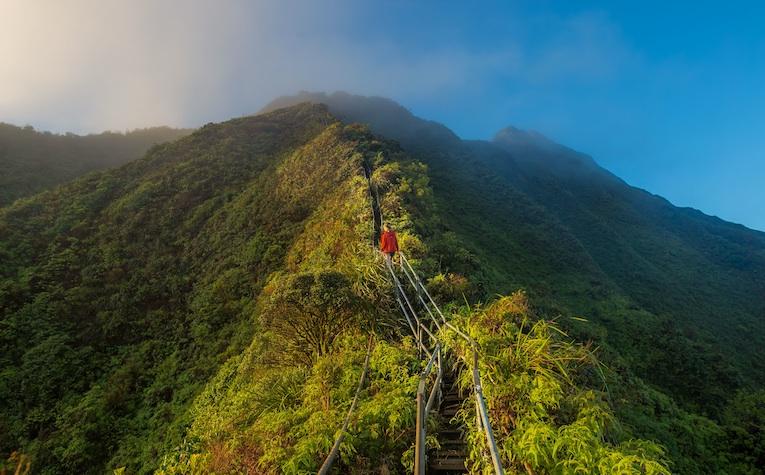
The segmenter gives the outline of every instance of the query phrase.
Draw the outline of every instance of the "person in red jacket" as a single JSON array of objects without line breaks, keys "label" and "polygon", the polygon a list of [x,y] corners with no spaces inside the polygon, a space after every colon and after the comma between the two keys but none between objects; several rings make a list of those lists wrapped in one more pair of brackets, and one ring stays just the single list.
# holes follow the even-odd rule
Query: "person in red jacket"
[{"label": "person in red jacket", "polygon": [[386,223],[384,226],[384,231],[381,235],[380,240],[380,247],[382,252],[385,256],[386,260],[390,265],[392,258],[399,249],[396,234],[392,229],[390,225]]}]

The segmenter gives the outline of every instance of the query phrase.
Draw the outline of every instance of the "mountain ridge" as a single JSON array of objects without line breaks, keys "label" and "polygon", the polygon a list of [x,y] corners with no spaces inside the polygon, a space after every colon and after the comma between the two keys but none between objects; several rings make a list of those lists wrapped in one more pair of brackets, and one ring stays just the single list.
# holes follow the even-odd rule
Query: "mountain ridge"
[{"label": "mountain ridge", "polygon": [[[504,442],[518,454],[550,447],[521,444],[538,428],[555,433],[551,440],[579,447],[579,439],[559,439],[582,414],[604,414],[588,422],[597,449],[644,456],[663,467],[665,455],[679,474],[708,470],[751,474],[757,465],[757,433],[741,433],[747,422],[763,415],[757,408],[764,396],[756,362],[763,333],[754,294],[762,284],[763,240],[756,234],[687,214],[607,177],[594,181],[516,157],[496,143],[463,141],[439,124],[395,119],[404,110],[383,99],[383,111],[367,110],[368,101],[344,96],[345,119],[334,116],[332,104],[298,102],[260,114],[207,125],[183,139],[153,147],[144,158],[82,178],[0,209],[0,343],[11,350],[0,355],[0,398],[11,402],[0,409],[0,449],[31,453],[41,473],[98,473],[126,465],[128,472],[261,471],[297,473],[316,469],[328,450],[355,386],[369,331],[377,335],[369,393],[359,402],[361,424],[352,429],[360,458],[345,460],[350,470],[384,466],[393,472],[405,471],[414,415],[411,411],[418,371],[415,347],[397,331],[395,301],[368,245],[373,229],[368,185],[376,187],[385,218],[398,230],[401,245],[446,311],[476,331],[492,340],[492,322],[505,321],[501,349],[552,324],[562,327],[539,340],[541,354],[552,359],[555,347],[590,362],[592,344],[606,365],[576,366],[564,386],[527,367],[501,387],[486,383],[487,398],[497,398],[493,414]],[[312,312],[326,307],[326,288],[339,288],[347,303],[328,302],[348,318],[347,302],[355,315],[314,354],[304,351],[308,341],[288,328],[306,315],[295,308],[295,296]],[[508,415],[537,410],[527,405],[541,404],[552,419],[507,423]],[[533,462],[541,473],[562,462],[553,453],[543,461]],[[590,455],[571,453],[572,462],[585,464]],[[379,121],[393,137],[380,136],[374,121]]]},{"label": "mountain ridge", "polygon": [[[402,122],[406,124],[416,124],[416,130],[432,128],[431,134],[449,137],[449,142],[456,140],[467,143],[475,143],[501,145],[503,131],[512,130],[520,137],[532,137],[531,144],[537,144],[541,141],[532,139],[536,136],[551,149],[571,153],[581,158],[589,164],[594,165],[608,175],[636,190],[641,191],[666,201],[677,208],[694,210],[710,218],[715,218],[732,225],[741,226],[756,233],[765,235],[765,231],[751,228],[744,224],[728,221],[718,216],[709,214],[692,206],[678,206],[666,198],[649,190],[628,184],[625,180],[602,166],[591,156],[554,141],[540,132],[532,130],[525,130],[509,125],[497,131],[492,139],[462,139],[442,123],[417,117],[406,108],[395,101],[381,96],[364,96],[341,91],[331,93],[321,92],[302,91],[296,94],[278,97],[261,108],[256,114],[267,112],[304,102],[327,104],[338,118],[373,125],[372,129],[377,133],[395,140],[416,150],[418,143],[414,139],[417,134],[402,133],[397,125]],[[377,114],[367,115],[359,112],[362,104],[373,109],[375,105],[382,105],[388,117],[383,123],[379,123]]]},{"label": "mountain ridge", "polygon": [[[741,339],[748,341],[738,352],[728,353],[743,374],[755,375],[760,384],[765,381],[765,366],[761,364],[757,348],[765,345],[764,306],[753,295],[765,295],[765,234],[694,211],[688,212],[649,192],[630,186],[589,159],[581,167],[581,154],[556,146],[551,160],[532,160],[526,149],[484,141],[461,141],[452,133],[449,141],[434,143],[431,137],[443,135],[443,125],[421,120],[413,133],[407,127],[418,119],[405,109],[385,103],[385,112],[403,114],[396,122],[389,117],[379,123],[380,114],[373,109],[379,100],[341,93],[327,94],[303,93],[275,101],[279,104],[322,101],[346,120],[368,124],[373,131],[399,141],[405,150],[429,165],[434,192],[440,197],[441,211],[468,242],[484,243],[470,250],[479,254],[488,249],[507,254],[507,249],[517,248],[515,257],[509,255],[502,266],[497,259],[483,258],[483,267],[496,275],[491,291],[502,293],[517,287],[571,289],[572,293],[562,300],[571,302],[573,312],[603,314],[604,309],[596,310],[586,299],[589,290],[576,282],[582,272],[573,263],[565,264],[572,276],[569,280],[559,268],[560,277],[536,271],[523,278],[517,270],[528,266],[520,253],[529,252],[545,256],[535,266],[542,270],[547,262],[556,262],[555,254],[574,255],[563,247],[566,240],[584,245],[583,250],[573,252],[589,256],[608,277],[603,287],[636,301],[637,305],[676,321],[679,331],[697,340],[721,342],[714,346],[731,348]],[[529,216],[542,215],[542,222],[561,223],[568,235],[563,242],[550,241],[550,231],[533,231]],[[519,236],[496,235],[497,228],[515,230]],[[503,219],[503,224],[487,225],[487,220]],[[449,211],[463,201],[468,208]],[[593,281],[603,280],[596,271],[591,271]],[[572,174],[572,156],[578,172]],[[620,332],[619,328],[610,324],[611,332]],[[429,127],[440,133],[421,132]],[[656,372],[645,369],[644,376]],[[719,314],[730,315],[721,321]],[[693,301],[706,302],[702,307]],[[398,128],[390,124],[407,124]],[[470,198],[460,201],[461,194]]]}]

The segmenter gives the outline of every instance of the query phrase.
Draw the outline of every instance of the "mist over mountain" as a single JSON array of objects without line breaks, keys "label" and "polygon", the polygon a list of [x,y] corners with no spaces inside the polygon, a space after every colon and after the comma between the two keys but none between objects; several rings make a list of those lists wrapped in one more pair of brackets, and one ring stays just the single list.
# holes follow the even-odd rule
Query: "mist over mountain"
[{"label": "mist over mountain", "polygon": [[[369,371],[337,470],[341,473],[406,473],[411,471],[417,384],[424,364],[402,318],[379,254],[370,250],[377,212],[398,231],[400,244],[451,320],[479,342],[489,412],[507,472],[557,473],[571,466],[589,473],[757,473],[765,461],[762,427],[765,420],[765,234],[684,208],[629,185],[586,156],[535,133],[507,127],[489,141],[463,140],[443,125],[418,118],[390,99],[344,94],[303,93],[277,99],[256,115],[207,125],[182,138],[150,148],[143,158],[90,174],[0,209],[0,344],[0,401],[0,452],[28,455],[35,473],[96,473],[123,468],[128,473],[304,473],[317,471],[343,423],[366,359]],[[469,433],[465,458],[480,469],[489,470],[486,453]],[[442,339],[454,354],[456,369],[469,364],[447,331]],[[473,400],[467,400],[465,420],[475,420]]]},{"label": "mist over mountain", "polygon": [[29,196],[33,194],[71,180],[86,173],[120,165],[139,158],[153,145],[174,140],[190,133],[190,129],[175,129],[167,127],[157,127],[135,130],[125,133],[107,132],[82,136],[71,134],[55,134],[37,131],[29,126],[23,128],[0,122],[0,206],[4,206],[19,198]]}]

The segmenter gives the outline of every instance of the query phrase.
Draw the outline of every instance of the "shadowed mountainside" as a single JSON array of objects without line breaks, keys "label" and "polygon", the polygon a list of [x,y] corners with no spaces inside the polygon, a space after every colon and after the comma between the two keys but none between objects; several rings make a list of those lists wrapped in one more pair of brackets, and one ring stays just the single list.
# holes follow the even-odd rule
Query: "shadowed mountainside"
[{"label": "shadowed mountainside", "polygon": [[[464,275],[479,288],[472,298],[487,299],[519,288],[526,289],[542,314],[558,319],[571,336],[600,345],[604,360],[623,380],[614,386],[616,406],[623,421],[634,428],[639,436],[657,439],[670,449],[679,472],[696,473],[712,466],[738,473],[742,468],[729,468],[724,457],[703,447],[723,446],[718,427],[696,415],[707,416],[721,423],[742,416],[741,407],[749,407],[748,419],[759,420],[751,401],[762,400],[765,383],[765,234],[688,208],[675,207],[665,199],[629,185],[600,166],[592,158],[555,143],[536,133],[506,127],[491,141],[464,141],[440,124],[418,118],[390,99],[345,94],[302,93],[278,99],[264,110],[305,101],[327,104],[331,112],[346,121],[368,124],[374,132],[400,142],[406,152],[425,163],[441,226],[422,223],[418,231],[438,242],[433,245],[443,274]],[[763,427],[756,425],[743,437],[744,445],[762,446]],[[467,249],[467,254],[454,256],[455,242]],[[669,407],[665,395],[656,394],[655,388],[672,397]],[[649,383],[647,388],[634,375]],[[652,406],[662,410],[645,411]]]}]

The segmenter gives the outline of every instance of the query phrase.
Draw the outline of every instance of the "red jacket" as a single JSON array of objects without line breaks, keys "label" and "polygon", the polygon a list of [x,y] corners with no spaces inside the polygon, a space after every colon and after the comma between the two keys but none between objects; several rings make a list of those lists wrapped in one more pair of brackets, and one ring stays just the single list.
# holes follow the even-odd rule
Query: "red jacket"
[{"label": "red jacket", "polygon": [[398,246],[397,239],[395,232],[391,231],[386,231],[381,234],[380,240],[380,245],[382,252],[387,253],[393,253],[399,250]]}]

